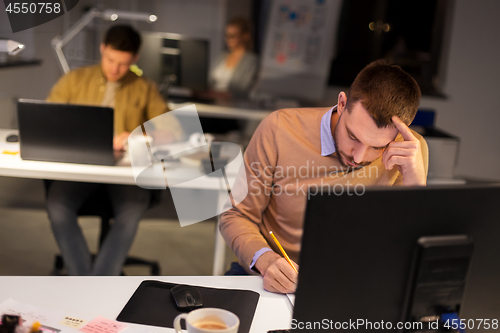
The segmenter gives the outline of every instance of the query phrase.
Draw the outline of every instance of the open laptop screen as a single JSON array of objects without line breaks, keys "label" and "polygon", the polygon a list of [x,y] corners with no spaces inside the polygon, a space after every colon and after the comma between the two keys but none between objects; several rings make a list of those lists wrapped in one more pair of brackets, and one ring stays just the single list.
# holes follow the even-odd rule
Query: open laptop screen
[{"label": "open laptop screen", "polygon": [[70,104],[61,104],[35,100],[19,99],[18,104],[18,117],[21,159],[29,160],[106,165],[114,165],[113,146],[113,108]]}]

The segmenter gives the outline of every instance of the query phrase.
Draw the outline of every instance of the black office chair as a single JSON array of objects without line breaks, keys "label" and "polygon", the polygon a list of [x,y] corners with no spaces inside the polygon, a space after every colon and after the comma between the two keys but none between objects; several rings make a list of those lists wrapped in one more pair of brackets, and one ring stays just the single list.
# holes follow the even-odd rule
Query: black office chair
[{"label": "black office chair", "polygon": [[[101,226],[99,240],[99,248],[104,241],[111,226],[111,220],[114,216],[111,202],[105,191],[95,191],[84,203],[77,213],[78,216],[98,216],[101,220]],[[150,267],[151,276],[160,276],[160,267],[158,262],[131,256],[127,256],[124,266],[140,265]],[[54,269],[54,273],[61,275],[64,267],[64,262],[62,257],[59,253],[55,255]],[[150,208],[159,203],[161,193],[160,191],[152,190]],[[44,180],[45,191],[46,197],[53,181],[51,180]],[[92,259],[94,259],[96,255],[92,253]]]}]

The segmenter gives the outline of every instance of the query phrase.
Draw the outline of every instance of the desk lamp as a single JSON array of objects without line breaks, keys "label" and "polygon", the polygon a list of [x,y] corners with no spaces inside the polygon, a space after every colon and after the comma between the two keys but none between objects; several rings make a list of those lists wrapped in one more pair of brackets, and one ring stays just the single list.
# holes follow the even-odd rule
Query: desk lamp
[{"label": "desk lamp", "polygon": [[5,52],[9,54],[7,55],[15,55],[24,49],[25,47],[24,45],[18,42],[12,40],[0,39],[0,52]]},{"label": "desk lamp", "polygon": [[118,19],[123,19],[149,22],[151,23],[156,21],[157,17],[151,14],[138,12],[132,12],[109,9],[102,11],[96,8],[93,8],[84,15],[62,36],[56,36],[51,43],[54,49],[62,70],[64,73],[68,73],[70,70],[68,63],[64,54],[61,48],[65,45],[86,26],[95,18],[98,17],[104,20],[115,21]]}]

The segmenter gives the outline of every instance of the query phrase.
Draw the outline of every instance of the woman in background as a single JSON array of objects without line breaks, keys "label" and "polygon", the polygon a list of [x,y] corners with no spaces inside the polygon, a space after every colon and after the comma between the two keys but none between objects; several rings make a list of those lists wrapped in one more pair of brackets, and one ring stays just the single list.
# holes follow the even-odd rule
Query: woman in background
[{"label": "woman in background", "polygon": [[255,54],[250,51],[251,47],[251,27],[249,21],[243,18],[235,18],[227,23],[225,30],[225,40],[228,51],[221,55],[216,63],[216,65],[210,73],[210,80],[211,88],[217,96],[229,98],[232,97],[238,98],[247,96],[255,81],[258,67],[258,60]]}]

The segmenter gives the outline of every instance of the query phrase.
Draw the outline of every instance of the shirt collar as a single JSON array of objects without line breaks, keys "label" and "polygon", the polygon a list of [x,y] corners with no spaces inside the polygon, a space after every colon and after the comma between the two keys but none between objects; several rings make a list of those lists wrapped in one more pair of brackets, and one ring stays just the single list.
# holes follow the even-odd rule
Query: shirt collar
[{"label": "shirt collar", "polygon": [[[134,79],[134,77],[137,77],[137,75],[133,72],[129,70],[125,76],[116,82],[118,85],[118,87],[122,87],[125,84]],[[105,76],[102,70],[101,64],[99,62],[99,64],[95,66],[99,66],[99,79],[101,83],[107,83],[106,77]]]},{"label": "shirt collar", "polygon": [[321,156],[328,156],[336,152],[335,146],[335,142],[334,137],[331,130],[331,120],[333,111],[337,111],[337,105],[326,112],[323,116],[321,120],[320,131],[321,129]]}]

